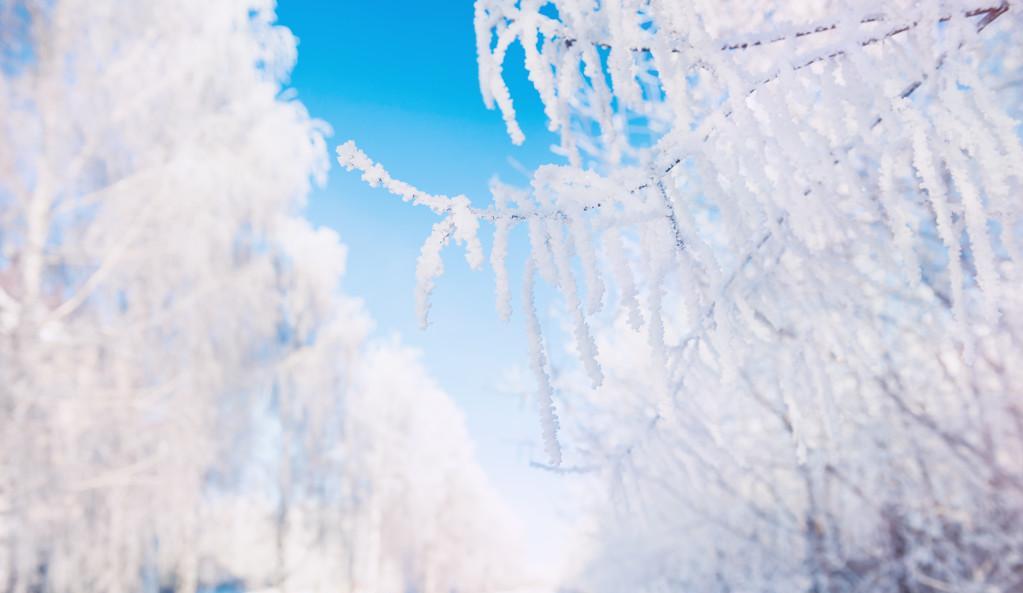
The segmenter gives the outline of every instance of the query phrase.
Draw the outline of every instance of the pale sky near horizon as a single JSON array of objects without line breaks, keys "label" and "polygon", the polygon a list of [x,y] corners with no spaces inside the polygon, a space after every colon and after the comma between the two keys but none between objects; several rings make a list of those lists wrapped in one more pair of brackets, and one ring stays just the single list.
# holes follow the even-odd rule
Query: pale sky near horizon
[{"label": "pale sky near horizon", "polygon": [[[478,89],[472,0],[394,0],[319,2],[279,0],[278,20],[299,38],[298,61],[290,82],[312,115],[327,122],[334,130],[329,147],[351,139],[396,177],[432,193],[465,194],[477,204],[489,202],[488,183],[492,176],[520,186],[528,181],[521,169],[557,160],[548,149],[556,138],[545,129],[542,108],[522,69],[520,54],[511,51],[508,60],[509,81],[528,141],[518,148],[510,142],[499,114],[485,108]],[[523,523],[535,567],[552,570],[565,558],[565,518],[574,505],[566,497],[568,478],[529,467],[530,460],[544,460],[533,404],[513,392],[532,384],[527,373],[527,346],[522,318],[516,314],[508,324],[500,320],[494,307],[493,277],[489,268],[471,272],[457,248],[447,250],[444,273],[434,292],[430,327],[421,331],[416,320],[413,293],[416,256],[437,217],[363,184],[356,173],[345,172],[332,158],[328,184],[311,195],[307,213],[312,222],[336,229],[350,251],[343,289],[363,299],[376,324],[375,337],[390,339],[397,334],[403,343],[419,348],[432,376],[463,410],[482,468]],[[523,256],[514,247],[510,257],[514,295],[516,261]]]}]

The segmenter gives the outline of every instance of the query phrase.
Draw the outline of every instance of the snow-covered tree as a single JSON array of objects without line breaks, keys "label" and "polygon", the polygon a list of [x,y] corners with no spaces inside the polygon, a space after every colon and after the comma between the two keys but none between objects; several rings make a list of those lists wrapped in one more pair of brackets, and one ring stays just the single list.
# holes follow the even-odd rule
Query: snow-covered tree
[{"label": "snow-covered tree", "polygon": [[[262,488],[247,484],[229,497],[222,496],[206,515],[215,526],[202,535],[211,574],[244,575],[251,586],[267,585],[282,591],[319,591],[443,593],[460,590],[488,592],[511,590],[528,577],[518,560],[524,557],[518,525],[477,465],[461,414],[449,397],[434,384],[413,351],[386,341],[352,353],[342,397],[343,409],[334,427],[339,433],[327,446],[315,446],[319,408],[293,406],[303,411],[301,439],[271,438],[273,455],[257,454],[257,469],[270,468]],[[311,351],[309,364],[330,364]],[[291,452],[285,464],[277,452],[284,446]],[[314,371],[294,378],[316,376]]]},{"label": "snow-covered tree", "polygon": [[[498,577],[448,569],[455,558],[478,554],[484,567],[513,562],[513,550],[464,516],[500,516],[502,508],[473,460],[463,425],[446,398],[402,350],[366,353],[370,320],[356,300],[337,292],[346,254],[335,233],[310,226],[299,213],[312,180],[321,179],[326,167],[325,129],[281,84],[296,59],[296,39],[275,21],[273,0],[178,1],[0,0],[0,592],[195,591],[200,582],[228,576],[273,587],[351,591],[351,556],[384,537],[389,541],[390,581],[362,580],[360,592],[444,591],[492,582]],[[424,504],[411,520],[365,530],[361,488],[389,493],[372,506]],[[424,458],[410,465],[387,440],[394,431],[426,438],[424,426],[436,427],[444,441],[403,446],[422,449]],[[368,456],[386,450],[392,464],[376,467]],[[239,544],[222,529],[261,535]],[[387,384],[371,371],[388,356]],[[412,487],[391,490],[390,483],[408,479]],[[348,413],[351,404],[380,413]]]},{"label": "snow-covered tree", "polygon": [[355,591],[387,590],[444,593],[451,591],[503,592],[524,581],[524,567],[507,559],[523,557],[517,524],[473,460],[473,453],[460,411],[430,379],[413,351],[388,342],[371,349],[356,376],[356,385],[350,403],[348,447],[361,453],[351,475],[359,481],[356,499],[358,528],[368,534],[356,551]]},{"label": "snow-covered tree", "polygon": [[309,118],[302,104],[281,98],[279,80],[294,60],[294,42],[287,30],[273,26],[270,2],[177,3],[32,2],[4,6],[5,51],[0,88],[3,144],[0,196],[2,203],[2,406],[4,587],[17,592],[31,589],[124,591],[159,575],[139,575],[140,567],[171,563],[183,590],[194,589],[195,557],[187,552],[195,536],[204,475],[215,462],[217,395],[252,389],[272,356],[263,345],[274,340],[280,298],[275,291],[279,228],[298,207],[313,177],[324,172],[322,125]]},{"label": "snow-covered tree", "polygon": [[[338,147],[339,162],[392,192],[441,216],[423,247],[418,275],[420,312],[425,319],[429,290],[441,269],[440,249],[453,240],[464,244],[470,265],[484,261],[477,235],[481,222],[495,225],[492,255],[499,313],[510,314],[510,288],[504,262],[511,231],[524,226],[529,245],[522,304],[531,338],[542,430],[552,466],[604,475],[625,522],[608,521],[582,584],[597,591],[853,591],[1018,591],[1023,507],[1023,411],[1020,407],[1023,313],[1021,306],[1023,151],[1020,134],[1023,64],[1020,10],[1010,2],[676,1],[477,0],[476,21],[481,89],[486,103],[501,110],[513,143],[524,140],[503,74],[507,49],[518,41],[564,163],[537,168],[527,189],[493,183],[493,206],[476,208],[464,197],[432,196],[391,177],[351,142]],[[533,301],[535,276],[560,291],[569,350],[579,365],[556,373]],[[571,434],[564,449],[558,424]]]}]

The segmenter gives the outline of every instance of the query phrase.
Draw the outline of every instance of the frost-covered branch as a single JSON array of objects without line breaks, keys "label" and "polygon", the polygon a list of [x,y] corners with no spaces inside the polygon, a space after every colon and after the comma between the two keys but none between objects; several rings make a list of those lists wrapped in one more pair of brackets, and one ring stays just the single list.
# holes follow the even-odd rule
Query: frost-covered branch
[{"label": "frost-covered branch", "polygon": [[[533,463],[546,471],[574,473],[605,487],[612,502],[598,523],[598,542],[577,582],[587,591],[833,591],[1016,590],[1021,569],[1023,426],[1015,396],[1023,390],[1023,300],[1023,208],[1023,155],[1019,49],[1023,24],[1015,3],[1001,2],[679,2],[656,0],[477,0],[475,16],[481,93],[486,104],[500,111],[513,144],[523,142],[505,72],[508,49],[517,42],[563,163],[536,168],[526,189],[492,183],[493,208],[463,210],[477,221],[493,223],[496,308],[506,318],[513,304],[506,262],[512,233],[523,233],[529,243],[522,300],[547,463]],[[556,341],[542,332],[533,301],[538,278],[558,290],[569,362],[552,369]],[[394,184],[392,192],[417,202],[417,190]],[[442,199],[435,209],[444,225],[453,212]]]},{"label": "frost-covered branch", "polygon": [[[720,42],[719,46],[722,51],[746,50],[837,31],[841,25],[833,22],[824,21],[816,24],[791,27],[776,31],[768,35],[749,35],[739,40]],[[968,18],[982,17],[977,24],[978,31],[982,30],[1000,16],[1009,10],[1010,4],[1007,0],[999,4],[965,9],[961,13]],[[867,46],[906,32],[918,26],[919,22],[914,21],[891,28],[881,36],[868,37],[859,43],[863,46]],[[870,14],[859,18],[859,25],[868,25],[887,22],[884,14]],[[602,49],[610,51],[612,47],[609,43],[597,41],[593,44]],[[630,51],[648,53],[652,51],[649,47],[631,47]],[[944,15],[937,18],[939,24],[952,20],[952,15]],[[566,38],[563,42],[566,47],[570,47],[578,41],[572,38]],[[675,48],[670,51],[680,54],[685,50]],[[828,57],[836,57],[842,54],[828,55]]]}]

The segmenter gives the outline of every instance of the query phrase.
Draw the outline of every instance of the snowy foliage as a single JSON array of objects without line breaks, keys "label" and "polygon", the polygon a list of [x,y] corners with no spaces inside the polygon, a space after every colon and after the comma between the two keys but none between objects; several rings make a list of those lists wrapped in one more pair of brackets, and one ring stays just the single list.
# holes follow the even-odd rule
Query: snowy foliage
[{"label": "snowy foliage", "polygon": [[[1022,36],[1021,9],[1010,2],[678,1],[477,0],[476,21],[481,91],[487,104],[500,110],[513,143],[524,141],[503,72],[507,49],[517,41],[564,163],[539,167],[525,190],[493,184],[494,206],[469,210],[478,220],[493,223],[498,312],[511,311],[505,257],[510,233],[522,226],[529,242],[523,306],[531,340],[543,434],[552,465],[572,459],[561,471],[593,467],[612,489],[614,501],[578,583],[589,591],[1019,591],[1023,552],[1023,459],[1021,258],[1023,254]],[[533,304],[534,274],[558,289],[578,369],[555,373]],[[342,165],[369,173],[380,166],[351,158],[350,143],[339,154]],[[450,233],[451,221],[426,244],[432,254]],[[445,221],[457,217],[453,206],[438,205]],[[559,424],[573,436],[563,447]],[[572,414],[554,414],[559,400]]]},{"label": "snowy foliage", "polygon": [[[428,592],[491,588],[514,557],[514,537],[496,538],[466,516],[490,517],[504,526],[503,508],[476,466],[461,417],[407,351],[391,346],[366,350],[370,321],[357,301],[338,292],[346,251],[333,231],[314,228],[299,215],[311,180],[322,179],[328,163],[323,125],[281,87],[297,55],[291,32],[274,24],[273,0],[107,2],[74,0],[0,0],[0,592],[192,591],[230,576],[257,586],[300,586],[311,591]],[[219,542],[241,522],[259,541]],[[419,456],[410,459],[395,434],[417,439]],[[463,216],[454,223],[458,239],[476,232]],[[449,565],[470,555],[479,561],[453,572]],[[311,554],[320,559],[315,571],[306,560]],[[416,504],[401,516],[389,512]]]},{"label": "snowy foliage", "polygon": [[[559,288],[574,326],[575,348],[595,388],[603,380],[588,320],[615,303],[604,290],[608,275],[618,289],[617,309],[627,310],[634,326],[645,326],[655,356],[668,360],[661,302],[672,276],[685,277],[681,305],[687,309],[690,330],[675,351],[706,338],[708,327],[747,326],[740,301],[772,259],[763,255],[776,245],[844,270],[864,259],[896,276],[908,290],[926,286],[948,305],[962,328],[976,319],[996,324],[1019,257],[1019,212],[1012,199],[1023,178],[1023,152],[1012,115],[1019,99],[1014,87],[998,95],[1019,71],[1009,24],[1017,18],[1007,4],[933,3],[843,8],[831,2],[807,3],[785,10],[768,10],[769,3],[750,3],[738,24],[729,18],[736,10],[656,2],[543,2],[481,0],[475,5],[481,82],[485,102],[501,109],[514,142],[523,138],[501,73],[507,47],[518,40],[525,50],[525,65],[562,144],[555,149],[568,163],[539,167],[527,193],[495,184],[495,208],[469,209],[462,198],[433,197],[395,180],[350,142],[338,148],[338,161],[407,200],[428,206],[443,217],[424,246],[419,276],[421,299],[442,269],[438,252],[452,236],[467,245],[467,257],[474,266],[481,260],[470,216],[496,223],[494,266],[498,273],[499,311],[509,311],[503,256],[510,226],[527,225],[532,254],[528,266]],[[802,282],[796,287],[808,306],[834,307],[834,299],[851,301],[864,292],[832,283]],[[642,279],[647,318],[638,311],[637,279]],[[972,343],[959,335],[964,357],[972,362]]]}]

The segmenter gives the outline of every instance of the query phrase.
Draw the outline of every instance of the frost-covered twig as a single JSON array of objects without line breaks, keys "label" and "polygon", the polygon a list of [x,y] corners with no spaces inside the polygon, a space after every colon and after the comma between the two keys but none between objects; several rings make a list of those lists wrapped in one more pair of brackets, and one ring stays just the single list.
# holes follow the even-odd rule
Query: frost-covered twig
[{"label": "frost-covered twig", "polygon": [[457,242],[465,245],[465,256],[470,267],[477,269],[483,262],[483,252],[478,236],[479,218],[472,209],[468,198],[462,195],[453,197],[429,194],[411,185],[395,179],[378,163],[374,162],[350,140],[349,141],[337,147],[337,161],[348,170],[359,170],[362,174],[362,179],[372,187],[380,186],[410,203],[427,207],[444,218],[435,224],[421,251],[416,270],[417,283],[416,294],[417,310],[421,326],[425,327],[428,321],[429,295],[432,290],[434,279],[443,272],[442,250],[452,238]]},{"label": "frost-covered twig", "polygon": [[[766,36],[751,35],[746,39],[721,42],[717,44],[722,51],[747,50],[836,31],[840,28],[838,23],[825,21],[818,24],[790,27],[789,31],[779,31]],[[1000,16],[1009,10],[1010,4],[1007,0],[995,5],[991,5],[962,10],[962,14],[968,18],[983,17],[977,24],[979,32]],[[881,36],[871,36],[859,43],[865,47],[906,32],[920,25],[918,20],[893,27]],[[886,16],[879,14],[871,14],[861,17],[858,21],[860,25],[867,25],[886,22]],[[642,53],[651,53],[651,47],[631,47],[630,51]],[[566,38],[563,42],[566,48],[570,48],[578,42],[576,38]],[[593,44],[605,50],[612,50],[612,44],[598,41]],[[952,20],[951,14],[938,17],[937,22],[944,23]],[[673,48],[671,52],[682,53],[683,49]],[[826,57],[836,57],[839,52]]]}]

